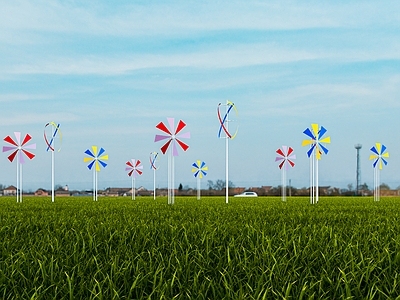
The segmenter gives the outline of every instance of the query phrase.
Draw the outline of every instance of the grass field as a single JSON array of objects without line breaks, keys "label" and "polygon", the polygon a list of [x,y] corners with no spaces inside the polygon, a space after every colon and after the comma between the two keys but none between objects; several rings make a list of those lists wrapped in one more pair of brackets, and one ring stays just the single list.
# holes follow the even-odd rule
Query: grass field
[{"label": "grass field", "polygon": [[97,203],[88,198],[59,198],[52,204],[50,198],[24,198],[24,203],[15,203],[15,198],[1,197],[0,202],[0,299],[245,299],[397,299],[400,294],[400,198],[381,198],[380,202],[374,203],[372,198],[321,198],[318,205],[311,206],[306,198],[292,198],[283,204],[279,198],[231,199],[227,206],[222,198],[176,198],[176,204],[168,207],[166,198],[160,198],[155,201],[149,198],[100,198]]}]

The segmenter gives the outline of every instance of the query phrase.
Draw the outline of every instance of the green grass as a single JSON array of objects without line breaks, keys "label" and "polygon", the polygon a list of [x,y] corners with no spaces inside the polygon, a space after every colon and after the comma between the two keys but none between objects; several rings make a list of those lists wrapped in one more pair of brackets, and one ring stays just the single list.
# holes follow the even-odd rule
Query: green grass
[{"label": "green grass", "polygon": [[222,198],[176,198],[176,205],[168,206],[165,197],[155,201],[143,197],[133,201],[128,198],[100,198],[97,203],[88,198],[61,198],[52,203],[49,198],[24,198],[24,203],[16,203],[14,198],[1,197],[0,205],[0,299],[307,299],[400,299],[400,251],[399,198],[381,198],[380,203],[374,203],[372,198],[321,198],[318,205],[311,206],[306,198],[293,198],[284,204],[279,198],[231,199],[227,206]]}]

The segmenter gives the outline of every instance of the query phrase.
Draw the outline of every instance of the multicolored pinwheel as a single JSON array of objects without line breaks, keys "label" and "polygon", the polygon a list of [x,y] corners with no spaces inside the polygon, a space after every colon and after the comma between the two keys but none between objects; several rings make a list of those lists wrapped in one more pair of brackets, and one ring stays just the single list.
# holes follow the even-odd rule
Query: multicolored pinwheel
[{"label": "multicolored pinwheel", "polygon": [[277,149],[276,152],[278,155],[275,160],[275,162],[280,162],[279,165],[280,170],[281,168],[282,182],[282,201],[286,201],[286,187],[287,185],[286,172],[289,167],[289,166],[294,167],[295,165],[296,164],[292,161],[297,158],[292,147],[284,146],[282,146],[282,149]]},{"label": "multicolored pinwheel", "polygon": [[328,154],[329,150],[322,144],[329,144],[331,141],[330,137],[323,137],[327,131],[323,126],[319,127],[319,125],[314,123],[315,124],[311,124],[311,128],[312,129],[308,128],[302,132],[309,137],[309,140],[303,140],[302,146],[311,146],[307,153],[307,154],[310,159],[310,200],[311,204],[318,203],[319,199],[319,192],[318,169],[318,162],[321,158],[322,154]]},{"label": "multicolored pinwheel", "polygon": [[[62,134],[60,128],[60,124],[56,124],[55,122],[50,122],[46,124],[45,123],[44,132],[44,138],[46,145],[46,152],[51,151],[51,162],[52,166],[51,177],[52,182],[51,184],[52,188],[52,192],[51,194],[52,198],[52,202],[54,202],[55,197],[54,192],[54,158],[55,146],[56,138],[57,136],[59,141],[60,147],[59,145],[58,152],[61,152]],[[49,129],[51,129],[50,133]]]},{"label": "multicolored pinwheel", "polygon": [[155,143],[164,140],[168,140],[161,148],[162,153],[165,154],[168,150],[170,145],[172,144],[172,156],[178,156],[178,150],[177,143],[183,151],[188,151],[189,146],[180,139],[183,138],[190,138],[190,132],[180,134],[181,132],[186,126],[186,122],[185,124],[181,119],[178,123],[175,130],[175,118],[167,118],[169,127],[169,130],[167,127],[162,121],[155,127],[165,133],[167,135],[155,135]]},{"label": "multicolored pinwheel", "polygon": [[161,148],[161,152],[165,155],[169,148],[172,144],[172,151],[169,151],[168,168],[168,204],[174,204],[175,193],[174,172],[174,157],[178,155],[178,145],[184,151],[188,150],[189,146],[180,139],[185,138],[190,138],[190,132],[181,133],[184,128],[186,127],[186,123],[181,120],[178,123],[175,129],[175,118],[167,118],[169,129],[162,121],[155,127],[165,133],[167,135],[155,135],[155,142],[167,140],[165,144]]},{"label": "multicolored pinwheel", "polygon": [[131,159],[131,160],[126,162],[127,168],[126,166],[125,171],[128,171],[128,177],[129,175],[132,179],[132,199],[135,200],[136,189],[135,186],[135,181],[136,177],[142,175],[143,173],[143,165],[142,165],[140,160]]},{"label": "multicolored pinwheel", "polygon": [[100,167],[101,165],[104,169],[107,165],[107,163],[103,162],[109,160],[109,156],[105,154],[104,155],[105,151],[102,147],[98,152],[98,147],[96,146],[92,146],[92,150],[91,152],[88,148],[84,153],[88,156],[83,158],[85,163],[90,162],[87,166],[89,170],[93,170],[93,199],[94,201],[98,201],[98,186],[97,181],[98,179],[97,172],[99,172],[101,168]]},{"label": "multicolored pinwheel", "polygon": [[[218,138],[225,138],[226,142],[226,183],[229,182],[229,140],[234,139],[237,135],[239,126],[238,123],[238,111],[234,103],[228,100],[226,104],[219,103],[217,109],[217,115],[220,125],[218,133]],[[229,201],[229,187],[227,183],[226,186],[226,203],[230,202]],[[235,130],[232,131],[229,127],[229,123],[236,123]],[[225,106],[225,112],[222,118],[221,108]],[[234,118],[229,118],[233,110],[236,115]]]},{"label": "multicolored pinwheel", "polygon": [[379,202],[380,198],[380,172],[383,168],[383,165],[388,165],[387,158],[389,158],[389,154],[390,153],[386,152],[387,148],[386,146],[380,143],[376,143],[370,150],[374,153],[370,155],[370,160],[374,160],[373,164],[374,172],[374,200]]},{"label": "multicolored pinwheel", "polygon": [[192,164],[192,173],[194,173],[194,177],[197,178],[197,199],[200,200],[201,196],[201,179],[205,176],[207,175],[208,168],[206,165],[206,163],[199,160],[196,161],[196,162]]},{"label": "multicolored pinwheel", "polygon": [[153,170],[153,198],[155,201],[156,197],[156,171],[158,170],[158,166],[157,168],[156,163],[158,159],[158,153],[156,152],[151,152],[150,155],[150,169]]},{"label": "multicolored pinwheel", "polygon": [[29,134],[26,134],[24,138],[21,143],[21,132],[14,132],[15,140],[11,136],[6,136],[3,140],[12,146],[3,146],[3,152],[12,151],[8,158],[9,162],[13,162],[16,157],[17,167],[16,175],[17,179],[17,193],[16,191],[17,202],[22,202],[22,166],[25,162],[25,155],[30,161],[36,156],[30,150],[36,149],[36,144],[32,144],[28,145],[32,138]]}]

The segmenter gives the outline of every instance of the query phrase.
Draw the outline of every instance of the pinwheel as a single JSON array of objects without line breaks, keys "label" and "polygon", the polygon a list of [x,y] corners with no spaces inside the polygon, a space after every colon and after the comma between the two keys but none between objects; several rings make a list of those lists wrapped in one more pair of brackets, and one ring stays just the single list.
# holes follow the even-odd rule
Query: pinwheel
[{"label": "pinwheel", "polygon": [[282,149],[277,149],[276,152],[278,155],[275,160],[275,162],[279,162],[279,168],[281,169],[282,179],[282,201],[286,201],[286,187],[287,185],[286,172],[289,167],[290,166],[294,168],[295,164],[292,160],[296,159],[296,155],[293,153],[294,151],[292,147],[284,146],[282,146]]},{"label": "pinwheel", "polygon": [[98,185],[97,183],[98,179],[97,172],[99,172],[101,168],[100,167],[101,165],[104,169],[107,165],[108,164],[103,161],[107,161],[109,157],[106,153],[105,155],[105,151],[102,147],[98,152],[98,147],[96,146],[92,146],[92,150],[91,152],[88,148],[84,153],[88,156],[83,158],[85,163],[90,162],[87,166],[89,170],[93,170],[93,199],[94,201],[98,201]]},{"label": "pinwheel", "polygon": [[190,138],[190,132],[181,133],[186,126],[186,122],[185,124],[181,119],[178,123],[175,129],[175,118],[167,118],[169,129],[162,121],[155,127],[166,134],[162,135],[155,135],[155,142],[163,141],[167,140],[161,148],[161,153],[166,154],[171,145],[172,149],[169,151],[168,168],[168,204],[174,204],[175,193],[174,180],[174,157],[178,155],[178,146],[184,151],[188,150],[189,146],[180,139],[185,138]]},{"label": "pinwheel", "polygon": [[156,197],[156,171],[158,170],[158,166],[157,168],[156,163],[158,159],[158,153],[156,152],[151,152],[150,155],[150,169],[153,170],[153,198],[155,201]]},{"label": "pinwheel", "polygon": [[127,167],[126,167],[125,171],[128,171],[128,177],[129,175],[132,179],[132,200],[135,200],[135,196],[136,192],[135,183],[136,177],[143,174],[143,167],[140,160],[131,159],[131,160],[126,162]]},{"label": "pinwheel", "polygon": [[[59,142],[60,146],[57,151],[60,152],[61,148],[62,138],[62,134],[60,128],[60,124],[56,124],[55,122],[50,122],[46,124],[45,123],[44,132],[44,138],[46,145],[46,152],[51,151],[51,163],[52,167],[51,172],[51,180],[52,194],[51,192],[52,198],[52,202],[54,202],[54,168],[55,170],[54,163],[54,157],[56,138],[58,137]],[[51,129],[50,133],[49,129]]]},{"label": "pinwheel", "polygon": [[201,194],[201,179],[205,176],[207,175],[208,168],[205,163],[199,160],[196,160],[198,161],[192,164],[192,173],[194,173],[194,177],[197,178],[197,199],[200,200]]},{"label": "pinwheel", "polygon": [[[228,100],[226,104],[219,103],[217,109],[217,115],[220,125],[218,133],[218,138],[225,138],[226,142],[226,199],[226,203],[230,202],[229,201],[229,189],[228,185],[229,179],[229,140],[233,139],[237,136],[238,130],[238,111],[234,103]],[[236,122],[235,130],[230,131],[229,127],[229,123],[237,121]],[[221,107],[225,106],[225,112],[222,118]],[[235,118],[230,118],[231,111],[235,112]]]},{"label": "pinwheel", "polygon": [[389,158],[389,154],[390,153],[386,152],[387,148],[386,146],[380,143],[376,143],[370,150],[374,153],[370,155],[370,160],[373,160],[374,176],[374,200],[376,201],[380,201],[380,172],[383,168],[383,165],[388,165],[387,158]]},{"label": "pinwheel", "polygon": [[307,154],[310,159],[310,200],[311,204],[318,203],[319,199],[319,191],[318,170],[318,162],[321,158],[322,154],[328,154],[328,149],[322,144],[329,144],[331,141],[330,137],[323,137],[327,131],[322,125],[320,128],[318,124],[311,124],[311,129],[308,128],[302,132],[309,137],[309,140],[303,140],[302,146],[310,146],[310,148],[307,153]]},{"label": "pinwheel", "polygon": [[13,162],[16,157],[17,168],[16,172],[17,182],[17,187],[16,196],[17,202],[22,202],[22,166],[25,162],[25,155],[31,161],[35,156],[30,150],[36,149],[36,144],[32,144],[28,145],[32,138],[29,134],[26,134],[24,138],[21,143],[21,132],[14,132],[15,140],[11,136],[6,136],[3,140],[12,146],[3,146],[3,152],[13,151],[8,157],[8,161]]}]

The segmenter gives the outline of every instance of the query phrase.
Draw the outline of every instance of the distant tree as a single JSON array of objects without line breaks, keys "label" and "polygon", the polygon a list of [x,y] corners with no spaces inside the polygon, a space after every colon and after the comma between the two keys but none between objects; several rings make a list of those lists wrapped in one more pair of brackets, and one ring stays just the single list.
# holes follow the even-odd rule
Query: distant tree
[{"label": "distant tree", "polygon": [[359,187],[359,190],[366,191],[370,190],[369,189],[368,185],[365,183],[363,185],[362,183]]},{"label": "distant tree", "polygon": [[349,191],[353,191],[353,184],[351,183],[350,182],[347,186]]},{"label": "distant tree", "polygon": [[384,183],[383,182],[380,186],[380,189],[383,190],[390,190],[390,188],[388,184]]},{"label": "distant tree", "polygon": [[180,191],[184,190],[183,189],[183,187],[181,183],[180,182],[178,189]]},{"label": "distant tree", "polygon": [[208,180],[207,183],[208,189],[210,190],[214,189],[214,182],[212,180]]}]

